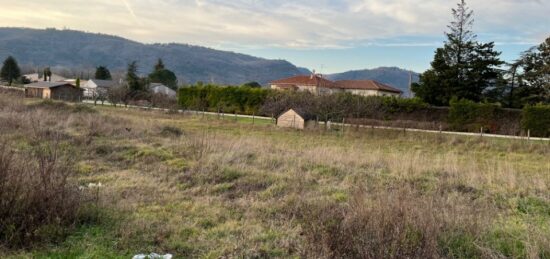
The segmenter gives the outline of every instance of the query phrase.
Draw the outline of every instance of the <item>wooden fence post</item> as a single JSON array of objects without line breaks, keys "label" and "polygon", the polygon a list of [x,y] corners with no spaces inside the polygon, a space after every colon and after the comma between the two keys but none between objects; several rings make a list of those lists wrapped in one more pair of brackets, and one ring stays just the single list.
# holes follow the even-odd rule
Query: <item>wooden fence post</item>
[{"label": "wooden fence post", "polygon": [[254,126],[255,122],[255,112],[253,112],[252,119],[252,123]]}]

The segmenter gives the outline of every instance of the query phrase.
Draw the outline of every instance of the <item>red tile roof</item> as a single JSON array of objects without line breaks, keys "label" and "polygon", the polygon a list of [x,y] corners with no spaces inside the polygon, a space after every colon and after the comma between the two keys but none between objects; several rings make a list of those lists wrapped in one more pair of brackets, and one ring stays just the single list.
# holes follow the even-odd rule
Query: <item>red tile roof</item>
[{"label": "red tile roof", "polygon": [[314,75],[298,75],[300,76],[296,76],[288,78],[273,81],[269,84],[276,85],[307,85],[323,87],[329,88],[333,88],[335,87],[334,82],[317,75],[313,76]]},{"label": "red tile roof", "polygon": [[276,85],[282,88],[288,88],[292,87],[294,88],[298,85],[303,85],[316,86],[330,88],[350,89],[369,90],[374,90],[395,93],[401,94],[404,93],[400,90],[391,86],[372,80],[343,80],[334,82],[324,78],[318,75],[301,75],[292,77],[273,81],[269,84]]},{"label": "red tile roof", "polygon": [[385,84],[372,80],[343,80],[335,82],[335,84],[338,88],[345,89],[350,89],[371,90],[375,90],[401,94],[404,93],[400,90]]}]

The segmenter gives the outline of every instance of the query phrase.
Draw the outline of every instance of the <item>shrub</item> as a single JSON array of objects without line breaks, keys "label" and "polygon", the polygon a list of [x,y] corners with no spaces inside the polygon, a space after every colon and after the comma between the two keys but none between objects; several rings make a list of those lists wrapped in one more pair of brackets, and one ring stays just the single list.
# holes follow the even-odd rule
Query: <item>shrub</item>
[{"label": "shrub", "polygon": [[58,141],[49,142],[42,139],[42,143],[37,148],[23,152],[15,152],[12,146],[5,143],[0,143],[0,244],[9,247],[25,247],[40,242],[57,241],[67,234],[68,230],[77,223],[79,210],[83,202],[83,195],[69,179],[73,172],[73,162],[62,149]]},{"label": "shrub", "polygon": [[540,104],[535,106],[528,106],[524,107],[522,114],[522,127],[525,131],[529,130],[532,136],[545,137],[550,137],[550,105],[544,105]]}]

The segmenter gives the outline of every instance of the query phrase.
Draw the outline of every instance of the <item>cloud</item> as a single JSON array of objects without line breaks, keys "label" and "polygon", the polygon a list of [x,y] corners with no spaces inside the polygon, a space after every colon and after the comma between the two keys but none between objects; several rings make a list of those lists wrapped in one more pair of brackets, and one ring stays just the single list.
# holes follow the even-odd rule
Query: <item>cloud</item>
[{"label": "cloud", "polygon": [[[49,27],[69,27],[74,29],[115,34],[145,42],[182,42],[213,47],[238,46],[245,48],[268,48],[273,47],[299,49],[348,48],[373,44],[392,46],[432,45],[442,40],[443,34],[450,19],[450,10],[457,2],[453,0],[319,0],[231,0],[130,0],[113,1],[107,0],[52,0],[48,1],[30,0],[20,1],[0,0],[3,7],[0,11],[0,26]],[[548,35],[550,5],[549,1],[528,0],[524,1],[508,0],[469,0],[470,5],[475,12],[476,21],[474,30],[479,33],[481,39],[502,42],[539,42]],[[409,41],[394,42],[395,38],[407,38],[417,36]]]}]

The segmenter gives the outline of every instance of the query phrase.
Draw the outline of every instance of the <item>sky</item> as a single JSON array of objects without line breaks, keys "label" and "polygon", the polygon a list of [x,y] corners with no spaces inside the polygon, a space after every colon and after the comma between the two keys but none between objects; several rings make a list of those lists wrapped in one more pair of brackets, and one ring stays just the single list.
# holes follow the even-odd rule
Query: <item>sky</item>
[{"label": "sky", "polygon": [[[458,0],[47,0],[0,0],[0,27],[63,28],[116,35],[146,43],[185,43],[238,52],[271,59],[285,59],[299,66],[323,73],[332,73],[383,66],[395,66],[420,72],[429,68],[435,49],[443,44],[446,27],[451,19],[451,8],[455,7]],[[482,42],[494,41],[504,60],[512,61],[523,51],[541,42],[550,35],[550,0],[467,0],[468,5],[475,11],[474,31]]]}]

